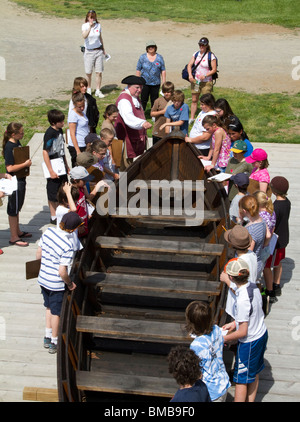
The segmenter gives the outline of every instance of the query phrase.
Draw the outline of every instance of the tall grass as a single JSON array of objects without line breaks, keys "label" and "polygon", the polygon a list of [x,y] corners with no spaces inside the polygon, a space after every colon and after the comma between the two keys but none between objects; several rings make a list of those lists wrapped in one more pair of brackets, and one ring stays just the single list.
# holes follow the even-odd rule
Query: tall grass
[{"label": "tall grass", "polygon": [[166,20],[170,20],[179,22],[204,23],[216,23],[234,21],[263,23],[279,25],[290,28],[300,27],[300,2],[296,0],[211,0],[168,0],[111,0],[105,3],[101,0],[93,0],[92,2],[84,0],[72,0],[68,1],[58,0],[16,0],[15,2],[32,10],[56,16],[69,18],[78,17],[83,18],[88,10],[92,7],[102,19],[117,19],[121,18],[128,19],[145,18],[153,21]]}]

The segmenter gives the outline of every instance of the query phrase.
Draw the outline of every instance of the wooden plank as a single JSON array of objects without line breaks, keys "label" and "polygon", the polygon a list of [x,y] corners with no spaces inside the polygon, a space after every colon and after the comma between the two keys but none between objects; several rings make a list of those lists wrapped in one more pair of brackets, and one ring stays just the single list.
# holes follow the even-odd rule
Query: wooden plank
[{"label": "wooden plank", "polygon": [[221,217],[218,210],[203,210],[203,218],[197,218],[194,216],[186,215],[183,211],[180,215],[175,215],[174,210],[168,210],[168,214],[160,208],[153,208],[141,209],[139,214],[135,215],[124,213],[117,208],[115,214],[111,214],[111,217],[115,218],[138,219],[142,219],[148,220],[152,222],[162,222],[166,223],[169,222],[173,224],[177,222],[177,223],[188,222],[186,223],[198,222],[199,225],[204,221],[220,221]]},{"label": "wooden plank", "polygon": [[223,253],[224,245],[222,244],[213,244],[201,243],[190,241],[192,242],[170,241],[159,240],[155,241],[148,240],[114,237],[102,236],[98,236],[95,242],[96,246],[102,248],[114,249],[129,250],[147,251],[165,253],[191,254],[200,255],[210,255],[219,256]]},{"label": "wooden plank", "polygon": [[124,306],[105,304],[101,304],[102,314],[107,317],[129,318],[134,319],[140,318],[144,319],[164,321],[174,321],[178,322],[185,323],[185,315],[184,311],[180,310],[176,311],[172,310],[147,308]]},{"label": "wooden plank", "polygon": [[51,402],[57,402],[59,401],[58,397],[58,393],[57,389],[44,388],[36,387],[29,387],[25,386],[23,390],[23,400],[30,401]]},{"label": "wooden plank", "polygon": [[129,394],[150,396],[169,397],[171,398],[175,393],[178,387],[175,382],[174,379],[170,378],[155,377],[145,376],[141,377],[134,375],[111,374],[109,373],[77,371],[76,376],[78,390],[105,392],[108,392],[124,394]]},{"label": "wooden plank", "polygon": [[155,341],[164,343],[189,344],[191,340],[187,335],[184,324],[155,321],[144,321],[132,319],[129,320],[116,318],[95,317],[85,316],[78,316],[77,321],[76,328],[79,332],[92,333],[107,338],[111,338],[150,342],[155,342]]}]

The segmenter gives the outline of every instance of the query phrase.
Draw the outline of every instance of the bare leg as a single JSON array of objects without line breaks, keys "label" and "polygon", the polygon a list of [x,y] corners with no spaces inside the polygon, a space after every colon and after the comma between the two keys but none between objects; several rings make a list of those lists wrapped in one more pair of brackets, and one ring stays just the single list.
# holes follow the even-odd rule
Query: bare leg
[{"label": "bare leg", "polygon": [[56,215],[56,209],[58,205],[58,202],[53,202],[48,200],[49,210],[50,208],[50,213],[51,217],[55,217]]},{"label": "bare leg", "polygon": [[275,266],[273,270],[274,272],[274,284],[280,285],[280,282],[282,274],[282,264],[280,261],[280,263],[276,268]]},{"label": "bare leg", "polygon": [[273,290],[273,274],[271,268],[264,268],[263,273],[266,286],[266,289],[270,291]]},{"label": "bare leg", "polygon": [[10,241],[13,242],[19,239],[19,235],[18,233],[20,232],[19,227],[19,222],[18,215],[16,216],[8,216],[9,223],[11,236],[10,237]]},{"label": "bare leg", "polygon": [[259,382],[259,375],[257,374],[254,382],[250,384],[248,384],[247,399],[248,402],[254,402],[257,393]]},{"label": "bare leg", "polygon": [[96,90],[100,90],[102,79],[102,73],[96,72]]},{"label": "bare leg", "polygon": [[236,384],[235,389],[235,395],[234,402],[246,402],[247,398],[247,384]]},{"label": "bare leg", "polygon": [[91,88],[92,74],[86,74],[88,84],[88,88]]},{"label": "bare leg", "polygon": [[196,116],[197,108],[199,99],[199,95],[201,94],[192,94],[191,112],[191,119],[195,119],[195,114]]}]

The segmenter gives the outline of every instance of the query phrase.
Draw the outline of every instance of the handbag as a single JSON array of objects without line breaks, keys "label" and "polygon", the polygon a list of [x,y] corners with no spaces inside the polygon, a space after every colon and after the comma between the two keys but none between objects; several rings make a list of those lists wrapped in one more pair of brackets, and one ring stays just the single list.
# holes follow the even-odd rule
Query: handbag
[{"label": "handbag", "polygon": [[[191,70],[192,76],[195,77],[196,70],[199,65],[204,57],[206,53],[204,53],[204,54],[201,58],[197,65],[193,64]],[[187,69],[188,64],[187,64],[182,71],[182,79],[189,81],[189,75]],[[200,52],[198,51],[195,56],[195,62],[197,58],[197,57]]]}]

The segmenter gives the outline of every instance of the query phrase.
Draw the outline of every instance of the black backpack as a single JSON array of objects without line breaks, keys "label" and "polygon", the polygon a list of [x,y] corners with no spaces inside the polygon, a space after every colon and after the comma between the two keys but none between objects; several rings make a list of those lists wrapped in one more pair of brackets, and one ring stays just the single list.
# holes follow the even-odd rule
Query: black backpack
[{"label": "black backpack", "polygon": [[[216,82],[217,77],[218,79],[218,70],[212,75],[213,84],[217,83]],[[211,52],[208,52],[208,59],[209,69],[212,70],[211,63]],[[215,55],[217,68],[218,69],[218,60],[216,56]]]}]

